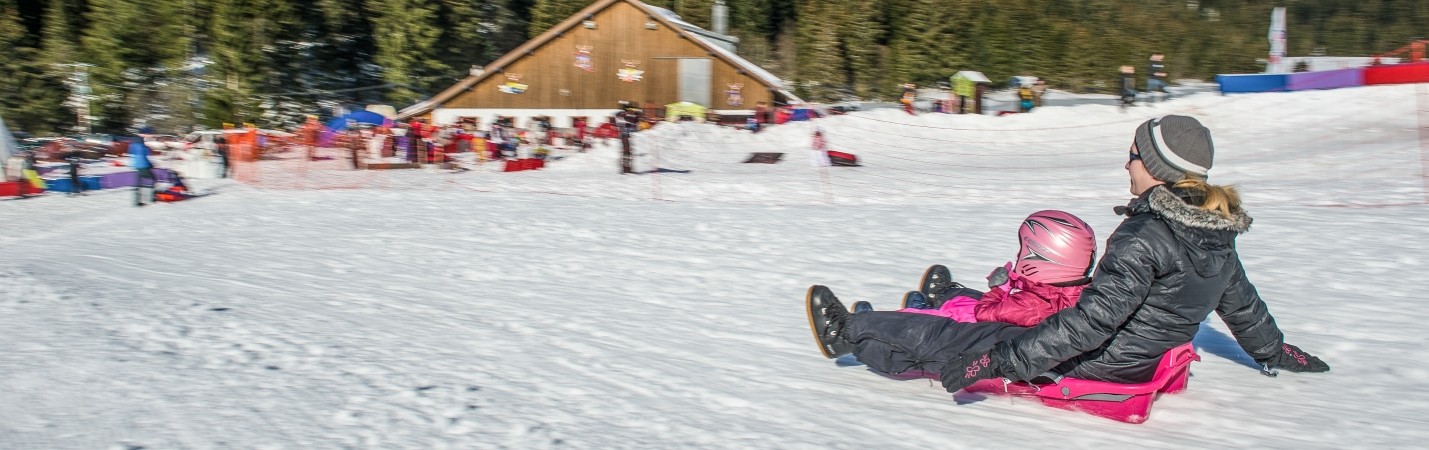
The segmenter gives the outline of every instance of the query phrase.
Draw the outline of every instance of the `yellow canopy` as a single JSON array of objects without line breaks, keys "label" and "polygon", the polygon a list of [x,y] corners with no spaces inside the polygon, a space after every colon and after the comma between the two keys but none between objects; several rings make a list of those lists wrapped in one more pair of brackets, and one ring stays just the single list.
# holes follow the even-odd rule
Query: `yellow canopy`
[{"label": "yellow canopy", "polygon": [[678,121],[681,116],[689,116],[696,121],[704,122],[706,115],[707,107],[694,103],[686,101],[679,102],[665,105],[665,117],[667,121]]}]

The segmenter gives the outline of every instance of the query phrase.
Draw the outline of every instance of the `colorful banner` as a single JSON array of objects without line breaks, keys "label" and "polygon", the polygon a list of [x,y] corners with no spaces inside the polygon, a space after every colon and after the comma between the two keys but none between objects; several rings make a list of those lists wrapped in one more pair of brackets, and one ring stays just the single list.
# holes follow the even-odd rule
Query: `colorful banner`
[{"label": "colorful banner", "polygon": [[[1278,68],[1281,63],[1282,58],[1286,56],[1286,7],[1277,7],[1273,10],[1268,37],[1270,44],[1270,48],[1268,61],[1270,66]],[[1274,70],[1271,72],[1282,72],[1285,70]]]},{"label": "colorful banner", "polygon": [[1330,89],[1364,86],[1364,69],[1358,68],[1325,71],[1293,73],[1288,75],[1287,89],[1293,91],[1316,89]]},{"label": "colorful banner", "polygon": [[1286,74],[1237,74],[1227,75],[1223,74],[1215,76],[1222,93],[1282,92],[1287,90],[1288,79]]}]

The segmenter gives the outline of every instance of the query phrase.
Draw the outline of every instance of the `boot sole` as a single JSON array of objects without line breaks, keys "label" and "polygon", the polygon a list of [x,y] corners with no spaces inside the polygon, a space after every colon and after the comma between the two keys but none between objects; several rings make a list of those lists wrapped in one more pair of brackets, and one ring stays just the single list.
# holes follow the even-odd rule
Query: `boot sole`
[{"label": "boot sole", "polygon": [[819,286],[811,286],[806,293],[806,308],[807,318],[813,339],[823,355],[830,359],[835,358],[830,349],[822,340],[817,326],[815,320],[816,314],[822,315],[816,309],[814,302],[814,291]]},{"label": "boot sole", "polygon": [[929,292],[929,282],[935,271],[940,271],[937,269],[942,269],[943,272],[948,272],[947,268],[943,265],[935,264],[927,268],[923,274],[919,285],[917,291],[921,293],[931,301],[931,292]]},{"label": "boot sole", "polygon": [[815,291],[823,286],[815,285],[810,287],[806,293],[806,312],[812,336],[815,342],[824,356],[829,359],[834,359],[848,353],[848,351],[841,352],[830,344],[823,342],[819,327],[816,322],[816,316],[822,321],[823,313],[817,309],[825,307],[822,304],[816,305],[814,295]]}]

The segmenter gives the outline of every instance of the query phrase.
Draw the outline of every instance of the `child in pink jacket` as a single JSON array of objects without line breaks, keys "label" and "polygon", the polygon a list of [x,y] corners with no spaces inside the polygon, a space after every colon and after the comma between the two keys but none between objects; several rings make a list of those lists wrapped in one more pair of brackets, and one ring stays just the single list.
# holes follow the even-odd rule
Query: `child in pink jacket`
[{"label": "child in pink jacket", "polygon": [[1021,244],[1016,261],[998,268],[988,277],[990,290],[981,294],[952,281],[945,266],[935,265],[925,273],[921,291],[912,291],[905,295],[903,312],[943,316],[961,322],[1003,322],[1025,327],[1034,326],[1047,317],[1075,304],[1083,288],[1089,284],[1096,250],[1095,234],[1089,225],[1074,215],[1062,211],[1048,210],[1034,213],[1025,219],[1018,233]]}]

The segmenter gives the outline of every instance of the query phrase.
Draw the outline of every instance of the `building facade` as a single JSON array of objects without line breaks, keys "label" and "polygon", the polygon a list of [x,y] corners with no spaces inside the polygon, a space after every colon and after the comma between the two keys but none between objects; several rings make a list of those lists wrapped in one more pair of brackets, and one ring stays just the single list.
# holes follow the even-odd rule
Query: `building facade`
[{"label": "building facade", "polygon": [[686,101],[705,106],[717,113],[732,115],[746,114],[761,102],[771,106],[800,102],[784,89],[779,78],[733,53],[732,49],[737,39],[687,24],[670,11],[633,0],[600,0],[482,68],[473,68],[470,76],[429,99],[400,111],[397,118],[425,117],[437,125],[469,120],[485,125],[506,117],[520,125],[535,117],[549,117],[556,127],[567,127],[578,117],[597,124],[614,113],[622,99],[650,107]]}]

